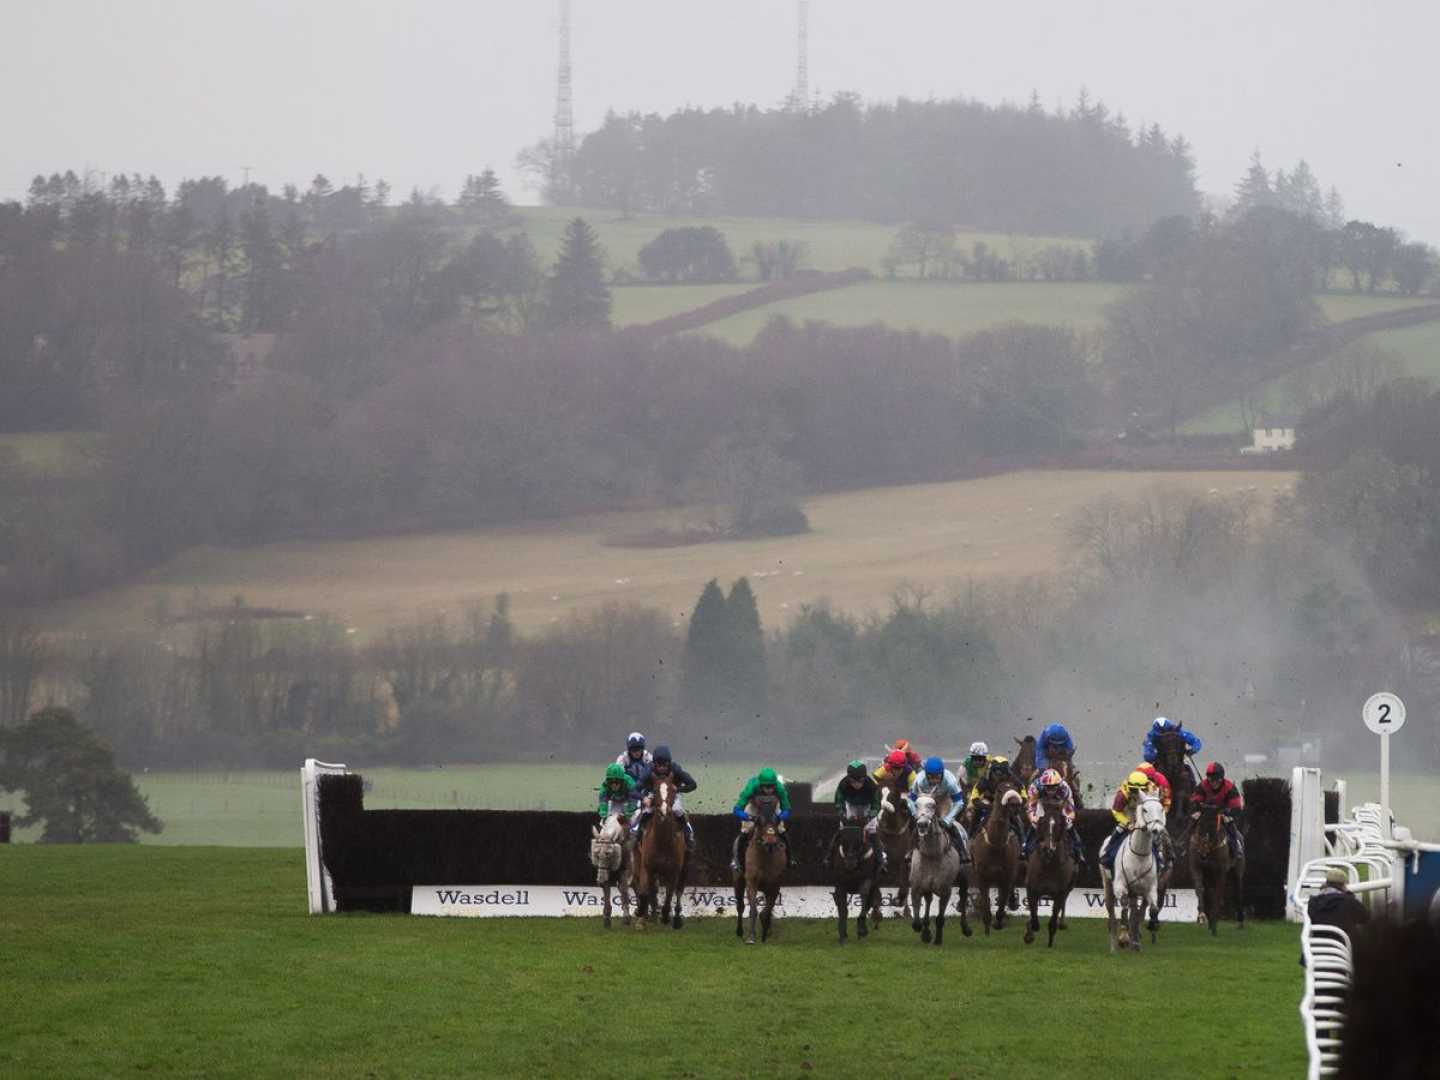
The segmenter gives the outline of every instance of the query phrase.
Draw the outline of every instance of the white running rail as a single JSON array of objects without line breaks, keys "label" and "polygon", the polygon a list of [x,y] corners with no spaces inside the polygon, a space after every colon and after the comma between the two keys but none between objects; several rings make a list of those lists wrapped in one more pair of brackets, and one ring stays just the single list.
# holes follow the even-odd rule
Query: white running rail
[{"label": "white running rail", "polygon": [[1302,921],[1301,948],[1305,963],[1305,992],[1299,1007],[1309,1055],[1308,1080],[1337,1075],[1346,1002],[1353,972],[1350,938],[1338,927],[1312,924],[1307,910],[1310,896],[1324,886],[1327,871],[1338,868],[1345,874],[1349,890],[1362,898],[1376,915],[1399,908],[1404,881],[1399,880],[1390,826],[1378,804],[1366,804],[1352,809],[1350,821],[1323,826],[1325,854],[1303,863],[1289,897],[1294,913]]}]

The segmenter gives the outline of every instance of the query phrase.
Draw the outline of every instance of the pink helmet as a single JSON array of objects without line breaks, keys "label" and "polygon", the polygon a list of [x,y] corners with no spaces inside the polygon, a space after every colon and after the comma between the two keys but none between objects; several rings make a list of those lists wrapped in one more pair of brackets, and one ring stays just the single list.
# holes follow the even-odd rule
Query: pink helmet
[{"label": "pink helmet", "polygon": [[1039,783],[1041,787],[1052,787],[1061,785],[1064,781],[1062,776],[1059,771],[1053,768],[1048,768],[1039,776]]},{"label": "pink helmet", "polygon": [[908,758],[905,751],[897,749],[892,751],[885,757],[885,765],[893,769],[904,769],[908,763]]}]

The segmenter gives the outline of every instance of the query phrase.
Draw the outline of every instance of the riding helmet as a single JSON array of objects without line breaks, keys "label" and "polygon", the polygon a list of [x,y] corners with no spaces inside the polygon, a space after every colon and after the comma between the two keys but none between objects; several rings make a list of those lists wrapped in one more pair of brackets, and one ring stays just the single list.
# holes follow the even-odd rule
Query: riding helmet
[{"label": "riding helmet", "polygon": [[893,769],[902,769],[906,767],[908,763],[908,758],[904,751],[900,750],[893,750],[885,757],[885,765]]},{"label": "riding helmet", "polygon": [[627,775],[623,766],[617,763],[612,763],[606,768],[605,778],[606,782],[617,781],[623,781]]},{"label": "riding helmet", "polygon": [[988,745],[982,741],[977,741],[971,744],[969,752],[970,757],[975,758],[983,758],[988,757]]},{"label": "riding helmet", "polygon": [[671,752],[668,745],[658,745],[652,756],[652,760],[654,764],[659,764],[664,763],[669,764],[673,763]]},{"label": "riding helmet", "polygon": [[1125,786],[1134,789],[1143,788],[1150,785],[1151,781],[1143,772],[1136,770],[1131,773],[1127,779]]},{"label": "riding helmet", "polygon": [[765,767],[760,770],[756,777],[757,781],[760,786],[775,786],[778,782],[778,777],[776,772],[773,768]]},{"label": "riding helmet", "polygon": [[930,776],[938,776],[943,774],[944,770],[944,762],[939,756],[931,756],[925,760],[923,768],[926,774]]},{"label": "riding helmet", "polygon": [[1060,785],[1064,780],[1058,770],[1051,768],[1045,770],[1040,777],[1040,787],[1051,787]]},{"label": "riding helmet", "polygon": [[1211,761],[1206,768],[1206,778],[1218,783],[1225,779],[1225,771],[1223,765],[1218,762]]},{"label": "riding helmet", "polygon": [[846,774],[848,778],[855,779],[864,779],[868,772],[866,765],[863,761],[857,759],[851,761],[847,767]]},{"label": "riding helmet", "polygon": [[627,738],[627,748],[632,749],[644,749],[646,745],[646,737],[641,733],[637,731],[629,734]]}]

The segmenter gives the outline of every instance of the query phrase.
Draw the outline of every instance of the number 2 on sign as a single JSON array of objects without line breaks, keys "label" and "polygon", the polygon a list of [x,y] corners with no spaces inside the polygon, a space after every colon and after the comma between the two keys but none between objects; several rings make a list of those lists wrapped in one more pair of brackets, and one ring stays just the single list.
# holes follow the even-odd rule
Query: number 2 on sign
[{"label": "number 2 on sign", "polygon": [[1387,703],[1381,703],[1379,706],[1379,712],[1378,723],[1383,726],[1390,723],[1391,706]]}]

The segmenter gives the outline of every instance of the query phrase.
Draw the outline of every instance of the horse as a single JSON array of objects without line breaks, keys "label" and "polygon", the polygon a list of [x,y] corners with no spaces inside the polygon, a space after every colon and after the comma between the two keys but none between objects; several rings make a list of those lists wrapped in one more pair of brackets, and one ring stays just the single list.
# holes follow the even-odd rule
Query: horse
[{"label": "horse", "polygon": [[[1140,923],[1146,907],[1158,915],[1159,902],[1159,885],[1153,852],[1165,830],[1164,810],[1158,797],[1148,794],[1141,797],[1135,822],[1120,843],[1113,872],[1101,867],[1111,951],[1122,948],[1140,951]],[[1117,927],[1116,904],[1121,906],[1123,920]]]},{"label": "horse", "polygon": [[640,843],[637,877],[638,916],[640,926],[644,927],[647,914],[654,914],[661,884],[665,887],[666,893],[660,920],[678,930],[684,925],[680,909],[686,867],[684,829],[673,812],[673,804],[678,792],[674,785],[663,779],[651,799],[653,810]]},{"label": "horse", "polygon": [[[760,921],[762,943],[768,939],[774,907],[787,861],[777,817],[778,798],[773,796],[756,796],[753,800],[755,828],[746,852],[745,863],[740,873],[735,876],[735,893],[737,913],[736,937],[743,936],[747,898],[750,911],[750,923],[747,943],[755,944],[757,913]],[[765,900],[763,913],[758,911],[758,899],[762,894]]]},{"label": "horse", "polygon": [[847,824],[842,827],[836,842],[833,865],[836,870],[836,881],[833,891],[838,917],[838,942],[843,945],[848,939],[849,899],[852,894],[860,898],[860,911],[856,923],[857,936],[863,939],[869,932],[867,917],[877,889],[879,854],[876,848],[878,837],[873,843],[861,824]]},{"label": "horse", "polygon": [[[1013,788],[1007,787],[996,794],[995,802],[984,824],[972,840],[972,856],[975,869],[974,876],[978,891],[978,903],[987,936],[993,926],[997,931],[1003,929],[1007,902],[1015,887],[1020,859],[1020,843],[1011,827],[1012,819],[1022,811],[1023,799]],[[998,890],[993,919],[990,892],[992,886]]]},{"label": "horse", "polygon": [[634,868],[628,830],[621,816],[611,814],[601,826],[592,826],[591,860],[597,871],[597,883],[603,888],[603,926],[607,929],[611,928],[612,908],[612,889],[618,889],[623,912],[622,924],[631,925],[630,902],[630,887]]},{"label": "horse", "polygon": [[1025,878],[1029,918],[1024,939],[1026,944],[1032,943],[1039,928],[1038,905],[1041,895],[1048,895],[1052,902],[1049,924],[1048,946],[1053,947],[1057,929],[1063,926],[1066,905],[1073,883],[1075,872],[1066,822],[1058,803],[1046,800],[1044,814],[1037,825],[1033,850],[1026,864]]},{"label": "horse", "polygon": [[1188,823],[1184,811],[1197,784],[1195,773],[1187,760],[1188,746],[1183,736],[1176,731],[1164,731],[1154,739],[1156,750],[1155,768],[1169,781],[1172,794],[1172,804],[1167,817],[1167,830],[1172,838],[1178,838]]},{"label": "horse", "polygon": [[1034,735],[1027,735],[1022,739],[1018,738],[1014,739],[1018,748],[1011,767],[1022,786],[1027,787],[1038,770],[1037,765],[1038,756],[1037,752],[1036,739]]},{"label": "horse", "polygon": [[[884,847],[889,864],[894,873],[898,891],[896,903],[907,919],[912,915],[909,888],[909,868],[913,823],[910,813],[903,776],[889,776],[881,785],[881,809],[877,831],[877,839]],[[880,893],[881,883],[877,874],[874,886],[875,892],[871,902],[872,925],[878,926],[882,916]]]},{"label": "horse", "polygon": [[[942,946],[946,909],[958,878],[963,881],[961,860],[943,824],[935,798],[924,794],[917,799],[915,817],[916,840],[912,851],[908,877],[911,887],[914,905],[912,929],[920,933],[922,942],[928,944],[932,940],[930,922],[932,901],[938,900],[935,921],[934,945]],[[961,898],[957,904],[961,918],[962,931],[967,938],[974,933],[969,926],[964,899],[969,887],[967,881],[961,889]],[[922,899],[924,906],[923,919],[921,912]]]},{"label": "horse", "polygon": [[1219,809],[1214,806],[1206,806],[1200,811],[1189,837],[1189,859],[1192,881],[1197,891],[1201,913],[1200,921],[1208,923],[1213,937],[1218,933],[1217,924],[1223,916],[1227,880],[1232,870],[1236,877],[1236,895],[1237,929],[1244,929],[1243,887],[1245,860],[1243,855],[1232,858],[1226,833]]}]

